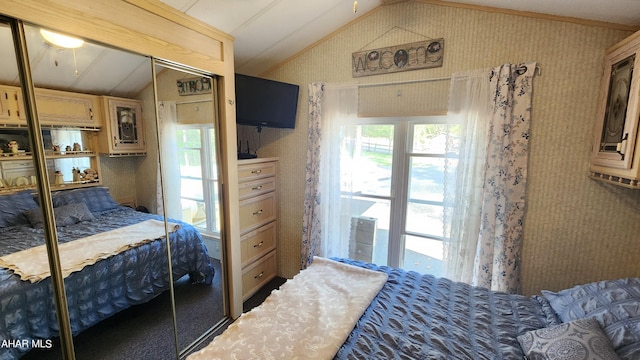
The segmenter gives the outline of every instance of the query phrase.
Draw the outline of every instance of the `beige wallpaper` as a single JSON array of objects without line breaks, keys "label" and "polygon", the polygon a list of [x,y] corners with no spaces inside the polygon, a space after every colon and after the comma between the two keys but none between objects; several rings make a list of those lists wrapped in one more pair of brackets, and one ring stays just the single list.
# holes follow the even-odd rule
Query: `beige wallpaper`
[{"label": "beige wallpaper", "polygon": [[[640,191],[616,188],[590,180],[587,176],[590,151],[604,50],[631,33],[622,31],[555,21],[413,2],[404,2],[382,7],[321,42],[264,76],[301,85],[297,128],[293,130],[262,129],[260,157],[278,156],[281,167],[280,198],[279,270],[281,276],[292,277],[299,270],[304,177],[307,137],[307,84],[318,81],[342,83],[380,83],[404,80],[445,77],[455,72],[484,68],[509,62],[538,61],[542,74],[535,79],[527,208],[522,265],[523,288],[527,295],[543,289],[555,290],[590,281],[640,274]],[[357,78],[351,77],[351,52],[441,37],[445,39],[444,65],[439,68]],[[374,87],[361,91],[360,113],[405,114],[445,110],[449,82],[434,82],[427,85],[398,85]]]}]

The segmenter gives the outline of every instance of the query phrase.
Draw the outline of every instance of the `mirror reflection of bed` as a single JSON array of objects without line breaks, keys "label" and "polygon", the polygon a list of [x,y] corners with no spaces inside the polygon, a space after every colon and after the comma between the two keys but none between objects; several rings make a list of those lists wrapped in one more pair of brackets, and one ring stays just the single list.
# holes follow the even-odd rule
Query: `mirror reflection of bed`
[{"label": "mirror reflection of bed", "polygon": [[[64,269],[72,271],[65,279],[73,330],[85,337],[89,335],[80,332],[95,325],[111,334],[130,334],[124,338],[132,351],[138,351],[140,339],[130,335],[151,331],[168,340],[164,342],[171,349],[173,341],[171,327],[172,322],[168,290],[169,282],[163,221],[161,216],[140,212],[114,202],[105,186],[53,192],[57,222],[67,225],[59,227],[60,253]],[[192,308],[182,307],[177,310],[181,316],[189,317],[193,326],[190,330],[195,339],[201,333],[192,333],[210,325],[196,319],[201,318],[203,309],[222,317],[221,298],[214,293],[221,294],[220,265],[208,257],[201,237],[196,229],[184,223],[172,222],[170,236],[173,275],[176,279],[176,299],[188,294]],[[18,314],[22,311],[28,315],[26,321],[34,322],[33,334],[25,333],[24,337],[36,335],[49,339],[55,339],[55,316],[42,316],[43,311],[52,315],[53,307],[49,301],[48,282],[36,277],[34,284],[27,281],[13,281],[17,276],[9,276],[4,282],[5,289],[24,294],[28,302],[4,309]],[[3,238],[15,247],[26,242],[25,247],[41,242],[42,232],[37,223],[39,211],[35,202],[28,203],[30,195],[27,191],[5,196],[0,201],[11,201],[16,209],[30,207],[27,224],[16,224]],[[106,327],[100,321],[134,305],[133,314],[139,319],[149,318],[153,322],[129,321],[131,317],[121,315],[110,320]],[[76,267],[74,248],[64,246],[82,243],[87,244],[79,259],[82,267]],[[126,355],[126,342],[103,352],[106,356],[120,354]],[[19,269],[28,269],[35,255],[27,254],[24,259],[27,263],[22,265],[19,258],[10,262]],[[111,254],[105,244],[121,243],[127,250]],[[30,358],[52,358],[51,351],[29,353]],[[108,257],[87,265],[94,255],[90,250],[99,249],[98,258]],[[39,311],[35,314],[28,310],[37,303]],[[215,267],[218,271],[218,280],[213,282]],[[159,319],[164,319],[156,326],[149,326]],[[81,341],[77,349],[79,354],[83,347]],[[2,256],[8,262],[9,256]]]},{"label": "mirror reflection of bed", "polygon": [[[179,96],[175,79],[195,76],[176,69],[164,69],[158,64],[155,80],[151,58],[88,42],[74,50],[57,47],[43,40],[37,27],[26,25],[25,30],[34,86],[38,89],[52,89],[64,93],[36,91],[36,102],[41,118],[43,143],[54,211],[61,264],[70,264],[65,279],[65,290],[77,358],[93,358],[97,352],[105,359],[153,357],[157,354],[178,354],[226,319],[219,223],[218,175],[213,92],[192,96]],[[43,359],[62,358],[57,333],[58,327],[44,248],[44,232],[35,178],[35,166],[25,120],[16,118],[15,123],[0,118],[0,137],[3,148],[0,164],[1,178],[12,181],[0,188],[0,257],[28,268],[27,260],[44,254],[38,276],[24,272],[24,279],[17,274],[23,270],[0,268],[0,302],[12,304],[3,308],[4,325],[0,325],[2,339],[42,339],[42,348],[29,351],[14,348],[8,358]],[[172,126],[183,127],[179,131],[192,131],[196,128],[203,133],[201,148],[207,151],[209,162],[183,164],[169,156],[194,150],[179,142],[175,131],[159,137],[156,116],[156,101],[171,103],[198,100],[212,109],[200,119],[174,117]],[[104,135],[109,125],[108,99],[122,99],[141,106],[136,123],[136,139],[143,139],[142,149],[122,150],[122,146],[131,146],[131,140],[111,147]],[[67,94],[92,95],[105,101],[88,110],[101,122],[88,126],[68,125],[53,104],[57,95],[65,103]],[[0,76],[0,85],[19,94],[20,86],[16,65],[8,61]],[[0,58],[15,58],[9,26],[0,23]],[[4,139],[22,142],[20,158],[4,153]],[[100,253],[85,253],[75,261],[77,244],[89,249],[99,249]],[[83,173],[87,169],[96,170],[97,179],[77,178],[75,172]],[[194,168],[206,170],[206,176],[194,177],[183,172]],[[176,182],[163,185],[159,168],[162,159],[164,176]],[[184,195],[185,188],[194,189],[194,184],[206,190]],[[67,105],[80,111],[82,106],[70,100]],[[27,182],[15,182],[16,177],[25,177]],[[7,257],[24,251],[25,256]],[[39,255],[29,251],[40,249]]]}]

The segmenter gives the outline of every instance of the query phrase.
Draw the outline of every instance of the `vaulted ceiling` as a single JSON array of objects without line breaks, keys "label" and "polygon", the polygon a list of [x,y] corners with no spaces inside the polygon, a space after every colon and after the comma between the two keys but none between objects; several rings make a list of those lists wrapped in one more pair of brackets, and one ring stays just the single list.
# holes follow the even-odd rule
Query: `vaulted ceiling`
[{"label": "vaulted ceiling", "polygon": [[[378,7],[411,0],[357,0],[357,12],[354,12],[354,0],[160,0],[163,2],[189,15],[228,33],[235,37],[235,66],[237,72],[253,75],[259,75],[335,31]],[[530,12],[598,21],[640,27],[640,0],[466,0],[452,1],[430,0],[414,0],[420,2],[439,4],[466,4],[482,9],[496,8],[524,12]]]},{"label": "vaulted ceiling", "polygon": [[[529,12],[609,23],[640,29],[640,0],[464,0],[454,1],[432,0],[358,0],[357,11],[354,12],[354,0],[160,0],[166,4],[232,35],[235,39],[234,46],[236,72],[252,75],[260,75],[344,26],[381,6],[392,6],[397,2],[412,1],[443,5],[474,7],[483,10],[512,12],[525,15]],[[149,65],[147,58],[88,43],[76,51],[55,48],[45,42],[39,34],[37,28],[27,28],[27,38],[33,76],[37,86],[120,96],[133,96],[149,83]],[[0,84],[18,85],[17,67],[6,60],[0,68]],[[14,56],[11,36],[8,28],[0,29],[0,58],[9,59]],[[104,74],[110,74],[106,79]]]}]

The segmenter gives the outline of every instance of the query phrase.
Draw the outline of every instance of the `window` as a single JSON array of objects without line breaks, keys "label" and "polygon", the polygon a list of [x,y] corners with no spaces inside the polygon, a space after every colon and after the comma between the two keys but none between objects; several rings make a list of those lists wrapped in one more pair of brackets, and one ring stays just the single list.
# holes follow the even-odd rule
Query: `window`
[{"label": "window", "polygon": [[395,119],[359,119],[357,123],[345,126],[341,155],[341,192],[343,196],[342,210],[348,212],[351,217],[349,247],[349,257],[436,275],[440,275],[442,270],[445,161],[448,157],[446,147],[447,132],[456,129],[446,124],[444,116]]},{"label": "window", "polygon": [[[67,147],[72,148],[74,144],[78,144],[81,149],[86,150],[86,144],[90,143],[84,138],[88,135],[79,130],[57,129],[53,129],[49,131],[50,142],[60,147],[61,151],[66,151]],[[68,158],[57,158],[53,160],[55,170],[61,173],[64,181],[69,182],[73,181],[73,169],[79,169],[83,171],[88,168],[91,168],[91,161],[89,157],[70,157]],[[53,178],[53,174],[49,174],[49,177]],[[47,149],[51,148],[49,145]]]},{"label": "window", "polygon": [[180,194],[182,209],[182,220],[193,225],[203,232],[217,235],[220,231],[220,220],[217,214],[219,214],[217,168],[215,152],[215,135],[213,127],[208,125],[179,125],[177,132],[178,157],[180,173]]}]

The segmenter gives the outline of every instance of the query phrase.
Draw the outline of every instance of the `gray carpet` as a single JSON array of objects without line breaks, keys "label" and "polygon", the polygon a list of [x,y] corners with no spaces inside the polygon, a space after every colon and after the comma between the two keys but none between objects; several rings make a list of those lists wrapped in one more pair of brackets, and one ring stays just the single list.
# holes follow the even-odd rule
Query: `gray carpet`
[{"label": "gray carpet", "polygon": [[[99,323],[77,335],[74,339],[74,348],[77,360],[113,360],[176,359],[172,318],[170,314],[170,301],[169,292],[167,291],[147,303],[129,308]],[[175,282],[176,309],[178,321],[178,334],[180,349],[184,349],[193,341],[208,330],[223,317],[220,262],[214,259],[215,276],[211,286],[200,284],[191,284],[187,276]],[[32,350],[21,359],[41,359],[52,360],[63,359],[57,340],[53,349],[45,350]]]}]

